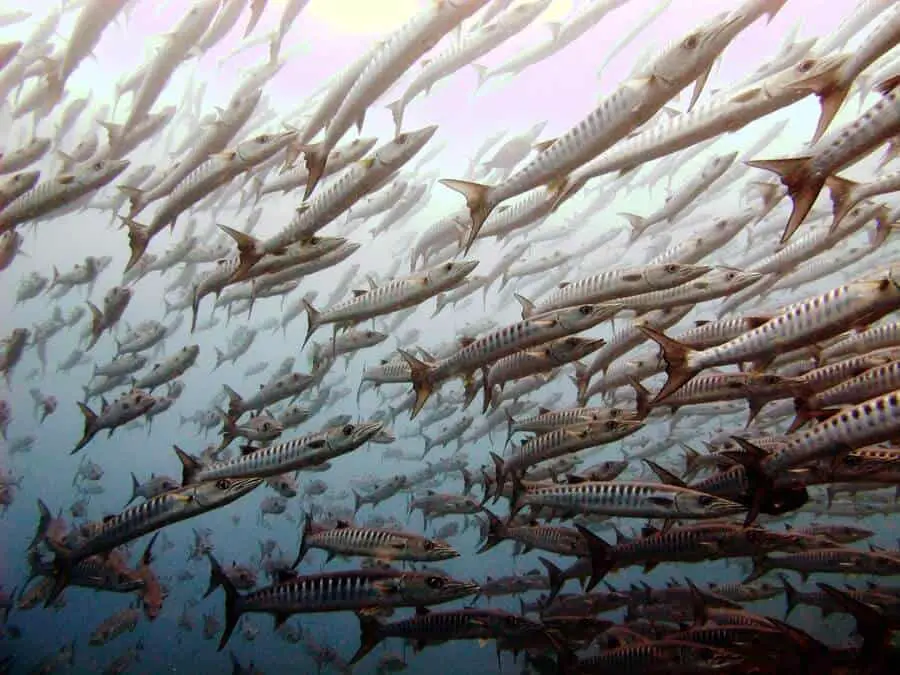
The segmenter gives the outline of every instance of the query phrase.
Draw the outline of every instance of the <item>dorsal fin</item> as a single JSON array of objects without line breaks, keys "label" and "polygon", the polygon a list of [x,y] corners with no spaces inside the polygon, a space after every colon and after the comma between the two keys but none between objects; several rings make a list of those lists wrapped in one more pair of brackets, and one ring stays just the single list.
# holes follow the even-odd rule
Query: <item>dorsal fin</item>
[{"label": "dorsal fin", "polygon": [[686,483],[681,479],[651,460],[644,460],[645,464],[653,471],[662,483],[673,486],[683,488],[687,487]]}]

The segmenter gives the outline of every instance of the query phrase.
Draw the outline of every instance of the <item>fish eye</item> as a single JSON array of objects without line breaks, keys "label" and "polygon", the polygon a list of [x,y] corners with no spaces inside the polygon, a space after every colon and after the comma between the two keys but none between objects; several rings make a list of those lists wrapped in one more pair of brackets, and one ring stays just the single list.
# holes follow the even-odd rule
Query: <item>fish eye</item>
[{"label": "fish eye", "polygon": [[100,171],[103,167],[103,163],[99,161],[95,162],[92,166],[92,170],[96,171]]},{"label": "fish eye", "polygon": [[608,431],[614,431],[617,427],[618,426],[616,422],[612,420],[611,420],[607,422],[606,422],[605,426]]},{"label": "fish eye", "polygon": [[258,143],[263,144],[267,143],[271,140],[269,135],[264,135],[258,136],[257,141]]},{"label": "fish eye", "polygon": [[221,479],[215,482],[215,487],[221,490],[228,490],[231,486],[231,481],[228,479]]},{"label": "fish eye", "polygon": [[683,41],[682,46],[683,48],[692,50],[696,48],[699,43],[699,38],[695,35],[691,35]]},{"label": "fish eye", "polygon": [[395,138],[395,143],[402,145],[407,141],[407,135],[405,134],[401,134]]},{"label": "fish eye", "polygon": [[674,273],[678,271],[678,266],[675,264],[668,264],[664,267],[664,271],[668,273]]},{"label": "fish eye", "polygon": [[342,429],[342,433],[346,436],[350,436],[353,432],[355,428],[353,425],[347,424],[349,425],[345,425]]},{"label": "fish eye", "polygon": [[441,577],[435,576],[426,578],[426,583],[429,587],[434,589],[438,589],[442,588],[445,584],[445,580]]},{"label": "fish eye", "polygon": [[431,541],[429,540],[424,543],[424,548],[426,551],[430,551],[434,549],[436,545]]},{"label": "fish eye", "polygon": [[729,281],[734,279],[736,275],[737,274],[733,272],[729,272],[726,276],[726,280],[730,280]]},{"label": "fish eye", "polygon": [[584,316],[586,316],[590,314],[592,310],[592,306],[590,305],[582,305],[579,309],[579,313]]},{"label": "fish eye", "polygon": [[808,59],[803,61],[798,64],[797,69],[801,72],[807,72],[811,70],[815,64],[815,60],[811,59]]},{"label": "fish eye", "polygon": [[269,431],[271,427],[271,426],[268,422],[264,422],[262,426],[263,431]]},{"label": "fish eye", "polygon": [[710,505],[714,502],[714,497],[710,495],[701,495],[698,499],[699,505],[705,507]]},{"label": "fish eye", "polygon": [[453,268],[453,264],[449,262],[444,265],[444,269],[447,271],[451,271]]}]

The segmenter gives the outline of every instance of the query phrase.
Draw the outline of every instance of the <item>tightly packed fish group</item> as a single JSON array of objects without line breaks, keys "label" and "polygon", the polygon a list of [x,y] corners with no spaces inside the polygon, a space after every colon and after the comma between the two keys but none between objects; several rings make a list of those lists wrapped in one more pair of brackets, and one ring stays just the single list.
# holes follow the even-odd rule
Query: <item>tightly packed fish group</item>
[{"label": "tightly packed fish group", "polygon": [[[432,88],[472,64],[481,88],[557,64],[582,35],[611,46],[601,71],[684,3],[670,0],[637,11],[638,25],[613,47],[608,25],[639,0],[584,0],[535,37],[552,0],[435,0],[369,45],[319,89],[278,79],[303,19],[308,0],[198,0],[166,4],[173,20],[141,67],[116,81],[114,106],[74,96],[70,80],[114,31],[141,41],[141,0],[70,0],[41,17],[25,9],[0,10],[0,26],[22,38],[0,43],[0,113],[5,129],[0,160],[0,269],[10,311],[3,317],[0,499],[7,556],[0,601],[0,672],[162,672],[169,652],[194,629],[194,608],[203,605],[203,638],[228,647],[235,674],[298,663],[296,652],[256,648],[267,639],[298,643],[318,669],[388,673],[412,666],[408,653],[371,651],[396,639],[418,651],[450,641],[491,641],[529,673],[900,673],[900,589],[884,577],[900,576],[894,514],[900,512],[900,250],[892,230],[900,221],[900,174],[890,172],[900,144],[900,2],[884,0],[829,5],[833,31],[731,56],[747,30],[764,36],[796,0],[733,0],[640,58],[569,129],[544,140],[544,122],[482,138],[465,173],[445,166],[439,125],[406,126]],[[178,105],[165,105],[174,82],[228,44],[240,51],[267,44],[266,61],[232,82],[223,106],[204,103],[204,83],[192,78]],[[37,251],[70,252],[51,232],[64,217],[101,222],[103,254],[44,267]],[[343,655],[310,616],[326,612],[359,633],[357,652]],[[49,633],[28,617],[77,604],[78,624]],[[266,94],[283,85],[304,102],[298,111],[281,110]],[[480,63],[522,34],[527,46],[491,68]],[[392,119],[387,134],[361,135],[368,115]],[[119,608],[100,615],[81,589],[94,589]],[[53,375],[77,377],[83,396],[58,390]],[[484,664],[442,663],[438,672],[483,672]],[[160,647],[149,632],[165,614],[171,634]],[[60,419],[77,409],[84,424],[79,438]],[[662,203],[646,195],[666,178],[670,189]],[[213,393],[210,403],[192,412],[184,402]],[[102,478],[130,472],[131,490]],[[824,624],[832,612],[852,617],[838,628]],[[193,583],[198,565],[208,568],[208,587]],[[258,614],[272,615],[275,635],[267,636]],[[795,622],[800,604],[823,612]],[[216,338],[232,320],[238,324],[224,345]],[[172,551],[189,536],[188,562]],[[817,102],[818,119],[794,112]],[[491,609],[492,597],[520,600]],[[784,144],[786,127],[803,140]],[[520,555],[532,571],[514,573]]]}]

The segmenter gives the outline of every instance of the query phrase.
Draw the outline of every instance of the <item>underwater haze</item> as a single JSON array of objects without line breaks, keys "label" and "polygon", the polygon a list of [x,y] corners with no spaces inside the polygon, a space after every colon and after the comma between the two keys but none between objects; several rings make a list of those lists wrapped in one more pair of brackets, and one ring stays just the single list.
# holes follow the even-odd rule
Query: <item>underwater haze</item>
[{"label": "underwater haze", "polygon": [[900,526],[900,245],[900,1],[868,0],[36,0],[0,3],[0,596],[0,672],[402,672],[669,673],[900,673]]}]

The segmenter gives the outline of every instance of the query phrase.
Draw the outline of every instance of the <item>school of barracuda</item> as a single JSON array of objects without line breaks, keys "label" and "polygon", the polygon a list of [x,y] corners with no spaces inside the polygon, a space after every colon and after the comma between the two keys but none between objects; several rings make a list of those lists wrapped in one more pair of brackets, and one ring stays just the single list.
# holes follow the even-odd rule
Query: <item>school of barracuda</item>
[{"label": "school of barracuda", "polygon": [[[237,673],[258,673],[253,644],[272,616],[276,638],[292,644],[277,667],[306,658],[320,670],[384,673],[414,669],[424,648],[462,640],[496,644],[498,668],[547,673],[900,673],[900,585],[895,514],[900,513],[900,249],[893,231],[900,215],[900,52],[900,1],[868,0],[848,4],[832,32],[757,50],[742,79],[712,88],[706,82],[744,30],[774,22],[791,0],[726,0],[667,45],[655,45],[570,129],[544,140],[544,122],[475,140],[477,149],[465,174],[442,169],[437,124],[413,129],[403,123],[434,85],[473,64],[481,85],[548,61],[583,35],[604,42],[605,65],[646,29],[692,3],[663,0],[628,35],[603,36],[604,22],[630,0],[585,0],[508,61],[490,61],[490,51],[540,25],[551,0],[431,0],[321,86],[292,82],[300,111],[274,110],[264,92],[280,72],[309,0],[193,0],[168,5],[174,22],[138,71],[120,73],[115,107],[71,96],[66,84],[110,30],[138,31],[130,17],[141,0],[64,0],[44,18],[21,6],[0,8],[0,26],[22,38],[0,43],[3,143],[0,159],[0,270],[11,308],[3,318],[0,506],[35,529],[31,541],[3,540],[25,577],[0,579],[0,672],[159,672],[164,668],[141,634],[161,616],[169,617],[176,650],[200,611],[207,655]],[[170,81],[217,46],[248,48],[252,41],[269,49],[262,64],[232,82],[228,104],[207,107],[197,81],[178,106],[159,102]],[[52,239],[53,219],[75,215],[94,222],[86,235],[120,242],[121,255],[72,259],[70,267],[16,271]],[[88,640],[54,632],[27,648],[17,614],[75,611]],[[797,103],[817,100],[820,115],[791,155],[770,153]],[[357,650],[346,654],[293,616],[341,611]],[[654,187],[668,178],[668,195],[639,213],[616,213],[616,195]],[[65,447],[45,439],[64,409],[79,408],[84,430]],[[402,232],[385,271],[363,240],[369,223],[376,239]],[[710,144],[768,117],[740,151],[712,152]],[[46,370],[77,374],[84,398],[59,397]],[[394,136],[362,136],[366,114],[393,117]],[[508,549],[477,580],[463,572],[494,547]],[[421,214],[435,194],[459,207],[427,223]],[[465,330],[449,336],[435,317],[457,311],[469,318]],[[421,531],[384,510],[403,503],[424,517]],[[101,481],[118,458],[131,475],[132,487]],[[184,391],[216,394],[206,409],[186,409]],[[239,324],[225,345],[211,337],[225,315]],[[280,352],[244,358],[264,332]],[[112,615],[94,610],[96,592],[122,600]],[[481,527],[477,549],[454,545],[473,524]],[[37,456],[73,482],[31,469]],[[221,393],[206,380],[220,368],[230,383]],[[169,163],[140,161],[157,144]],[[42,318],[29,329],[21,311],[38,307]],[[486,604],[499,596],[520,596],[504,610]],[[846,615],[841,629],[822,630],[831,614]],[[801,604],[817,612],[803,624],[792,611]],[[155,445],[151,465],[136,453],[144,442]],[[274,522],[297,537],[265,537]],[[365,365],[361,379],[348,377],[352,361]],[[174,550],[190,536],[187,562]],[[670,564],[667,583],[649,573]],[[514,573],[520,555],[531,572]],[[74,351],[57,349],[67,333]]]}]

